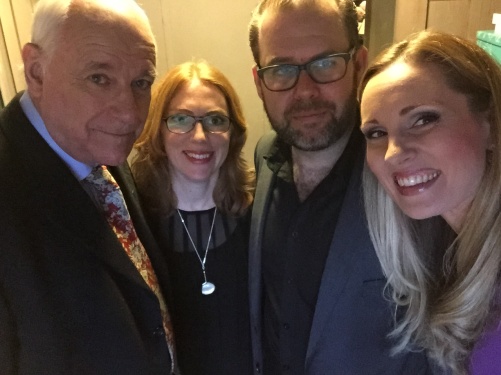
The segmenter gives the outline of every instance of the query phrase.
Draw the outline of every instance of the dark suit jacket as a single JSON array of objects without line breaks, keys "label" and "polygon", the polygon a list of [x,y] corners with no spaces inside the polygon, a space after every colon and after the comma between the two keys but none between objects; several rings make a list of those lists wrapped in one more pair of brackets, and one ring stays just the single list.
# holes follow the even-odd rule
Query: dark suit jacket
[{"label": "dark suit jacket", "polygon": [[[367,230],[361,195],[361,171],[363,166],[364,152],[362,148],[358,150],[347,150],[357,154],[357,159],[342,206],[323,274],[309,340],[305,363],[305,375],[414,375],[431,373],[426,356],[422,352],[392,357],[389,353],[393,343],[386,337],[392,328],[393,308],[383,294],[385,280]],[[276,177],[268,167],[263,157],[268,154],[276,138],[276,134],[272,132],[263,137],[257,145],[255,158],[258,181],[252,214],[250,242],[249,267],[249,290],[254,368],[254,374],[260,374],[262,366],[262,346],[261,342],[262,318],[262,309],[261,244],[272,190]]]},{"label": "dark suit jacket", "polygon": [[[121,374],[170,374],[170,359],[163,331],[158,301],[142,279],[105,220],[69,169],[39,135],[22,112],[17,96],[0,114],[0,374],[66,375]],[[164,288],[166,277],[164,265],[158,256],[158,250],[141,213],[128,166],[110,169],[122,189],[137,231],[149,255]]]}]

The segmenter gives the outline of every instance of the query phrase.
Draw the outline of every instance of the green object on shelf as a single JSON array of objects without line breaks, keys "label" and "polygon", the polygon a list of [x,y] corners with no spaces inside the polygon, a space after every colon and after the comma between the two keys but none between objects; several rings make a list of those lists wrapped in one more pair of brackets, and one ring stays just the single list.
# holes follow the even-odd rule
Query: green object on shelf
[{"label": "green object on shelf", "polygon": [[497,62],[501,64],[501,33],[496,33],[491,30],[487,31],[477,31],[477,44],[481,47],[493,57]]}]

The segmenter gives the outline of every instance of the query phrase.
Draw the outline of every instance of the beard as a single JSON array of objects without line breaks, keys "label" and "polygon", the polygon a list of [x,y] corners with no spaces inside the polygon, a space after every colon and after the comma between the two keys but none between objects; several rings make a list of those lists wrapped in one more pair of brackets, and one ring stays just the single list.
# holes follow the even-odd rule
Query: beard
[{"label": "beard", "polygon": [[[358,102],[354,91],[349,97],[340,113],[336,116],[338,110],[337,106],[334,102],[318,99],[296,101],[286,109],[283,116],[283,120],[279,120],[271,116],[265,102],[264,103],[264,108],[272,127],[276,132],[279,138],[287,144],[303,151],[317,151],[325,149],[332,145],[339,140],[349,131],[354,127],[358,117]],[[291,120],[296,114],[299,115],[310,111],[324,111],[329,117],[321,122],[316,122],[307,124],[308,128],[316,128],[313,132],[305,127],[294,128],[291,124]]]}]

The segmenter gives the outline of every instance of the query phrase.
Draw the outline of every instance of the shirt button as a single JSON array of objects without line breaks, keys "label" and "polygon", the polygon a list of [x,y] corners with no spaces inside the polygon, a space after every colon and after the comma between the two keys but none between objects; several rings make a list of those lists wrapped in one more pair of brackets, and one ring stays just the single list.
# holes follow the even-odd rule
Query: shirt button
[{"label": "shirt button", "polygon": [[165,336],[165,332],[163,326],[158,326],[153,330],[152,335],[155,337],[161,337]]},{"label": "shirt button", "polygon": [[298,236],[298,232],[297,231],[293,231],[291,235],[292,235],[292,238],[296,239]]},{"label": "shirt button", "polygon": [[284,364],[283,366],[282,364],[282,368],[284,371],[288,371],[290,370],[290,366],[286,364]]},{"label": "shirt button", "polygon": [[291,327],[290,326],[288,323],[284,323],[283,326],[284,329],[287,330]]},{"label": "shirt button", "polygon": [[256,365],[255,369],[256,373],[261,373],[261,371],[260,364],[258,363],[256,363]]}]

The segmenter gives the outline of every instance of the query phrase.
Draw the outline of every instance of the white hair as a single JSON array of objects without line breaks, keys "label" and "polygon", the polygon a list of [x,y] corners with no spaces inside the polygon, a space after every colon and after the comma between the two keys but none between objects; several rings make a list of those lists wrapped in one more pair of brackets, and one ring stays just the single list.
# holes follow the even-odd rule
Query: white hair
[{"label": "white hair", "polygon": [[68,18],[70,10],[77,5],[81,5],[83,10],[91,8],[102,10],[110,14],[117,14],[122,15],[129,14],[139,21],[144,30],[151,36],[152,41],[155,40],[147,15],[141,7],[133,0],[39,0],[35,6],[31,37],[31,42],[37,45],[46,53],[48,57],[51,57],[58,43],[61,29]]}]

